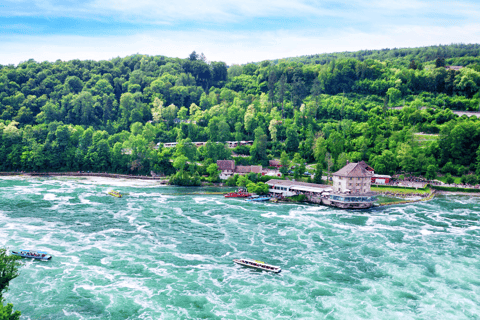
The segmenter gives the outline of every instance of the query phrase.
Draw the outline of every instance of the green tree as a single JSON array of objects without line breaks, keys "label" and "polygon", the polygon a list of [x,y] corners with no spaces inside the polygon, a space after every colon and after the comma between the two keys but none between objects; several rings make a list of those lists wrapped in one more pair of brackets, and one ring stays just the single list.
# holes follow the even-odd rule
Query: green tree
[{"label": "green tree", "polygon": [[450,173],[447,173],[445,176],[445,183],[449,184],[453,184],[454,180],[454,179]]},{"label": "green tree", "polygon": [[294,157],[292,161],[295,165],[294,171],[294,175],[295,179],[298,179],[304,174],[305,170],[305,161],[301,156],[299,153],[295,153]]},{"label": "green tree", "polygon": [[392,88],[394,87],[390,88],[389,88],[386,93],[389,99],[390,104],[392,107],[395,106],[401,97],[401,91],[396,88]]},{"label": "green tree", "polygon": [[215,163],[213,163],[209,165],[206,170],[210,177],[209,177],[211,182],[216,182],[219,180],[219,176],[221,171],[218,169],[218,165]]},{"label": "green tree", "polygon": [[315,168],[315,172],[314,176],[313,183],[321,184],[323,183],[322,176],[323,175],[322,166],[320,163],[317,163]]},{"label": "green tree", "polygon": [[18,269],[22,264],[18,261],[21,259],[19,256],[11,255],[7,254],[7,250],[4,248],[0,248],[0,319],[13,320],[17,320],[20,316],[20,312],[16,311],[12,313],[13,308],[12,304],[3,305],[3,293],[7,291],[10,281],[18,277],[19,273]]},{"label": "green tree", "polygon": [[185,168],[187,164],[188,158],[185,156],[183,155],[179,155],[173,162],[173,167],[182,172]]},{"label": "green tree", "polygon": [[476,173],[479,177],[480,175],[480,146],[479,146],[476,152]]},{"label": "green tree", "polygon": [[245,131],[250,134],[251,133],[252,133],[255,128],[255,109],[253,105],[249,105],[245,114],[244,119],[244,123]]},{"label": "green tree", "polygon": [[280,163],[281,166],[279,170],[284,176],[288,171],[288,169],[290,164],[290,160],[287,153],[284,150],[281,154]]},{"label": "green tree", "polygon": [[317,162],[323,162],[325,158],[325,156],[327,152],[327,145],[326,140],[322,137],[324,136],[319,136],[315,142],[314,153],[314,157]]},{"label": "green tree", "polygon": [[18,311],[13,312],[13,306],[12,304],[8,304],[5,306],[4,306],[2,301],[0,301],[0,320],[20,320],[21,313],[22,312]]},{"label": "green tree", "polygon": [[287,152],[294,152],[298,151],[299,145],[299,139],[297,129],[293,126],[291,126],[287,128],[287,133],[286,131],[287,138],[285,142]]},{"label": "green tree", "polygon": [[13,255],[8,255],[6,248],[0,248],[0,302],[3,298],[3,293],[8,290],[9,282],[19,276],[18,268],[21,266],[20,257]]},{"label": "green tree", "polygon": [[267,137],[262,128],[258,127],[255,131],[255,139],[253,144],[250,150],[250,153],[254,161],[263,161],[267,160]]},{"label": "green tree", "polygon": [[240,175],[237,180],[237,186],[241,187],[245,187],[250,183],[252,182],[245,176],[244,175]]},{"label": "green tree", "polygon": [[428,180],[432,180],[436,179],[436,172],[438,168],[434,165],[429,165],[427,168],[427,173],[426,171],[425,178]]}]

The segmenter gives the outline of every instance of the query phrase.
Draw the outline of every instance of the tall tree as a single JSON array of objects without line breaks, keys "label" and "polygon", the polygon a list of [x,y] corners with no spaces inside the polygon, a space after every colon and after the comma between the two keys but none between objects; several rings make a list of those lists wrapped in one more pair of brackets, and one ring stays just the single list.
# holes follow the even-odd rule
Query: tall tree
[{"label": "tall tree", "polygon": [[277,91],[278,97],[278,102],[281,103],[282,107],[282,118],[284,118],[284,103],[286,88],[286,78],[285,74],[282,74],[278,83],[278,87]]},{"label": "tall tree", "polygon": [[317,163],[315,169],[315,173],[313,181],[314,183],[321,184],[323,183],[322,176],[323,175],[322,166],[320,163]]},{"label": "tall tree", "polygon": [[275,99],[275,87],[277,80],[276,72],[273,70],[271,70],[268,79],[268,85],[267,83],[268,89],[268,96],[271,103],[272,108],[273,107],[273,103]]}]

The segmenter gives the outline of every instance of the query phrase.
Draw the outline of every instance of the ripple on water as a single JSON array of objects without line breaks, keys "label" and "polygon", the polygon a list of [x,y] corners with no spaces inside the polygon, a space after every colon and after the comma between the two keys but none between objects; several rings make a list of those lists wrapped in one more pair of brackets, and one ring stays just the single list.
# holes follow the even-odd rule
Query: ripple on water
[{"label": "ripple on water", "polygon": [[[53,260],[46,262],[26,260],[19,278],[14,280],[5,296],[28,320],[37,317],[79,319],[275,318],[280,319],[305,318],[311,319],[402,318],[435,319],[448,315],[449,319],[475,318],[480,312],[480,265],[479,261],[480,237],[480,200],[463,197],[443,197],[424,203],[373,209],[364,211],[348,211],[319,206],[291,204],[252,204],[236,199],[225,199],[220,195],[175,195],[179,189],[135,181],[55,179],[29,179],[0,179],[0,243],[11,248],[30,248],[43,249],[53,254]],[[244,257],[258,259],[282,267],[282,274],[272,274],[234,265],[232,259]],[[109,197],[105,192],[113,186],[126,196],[121,199]]]}]

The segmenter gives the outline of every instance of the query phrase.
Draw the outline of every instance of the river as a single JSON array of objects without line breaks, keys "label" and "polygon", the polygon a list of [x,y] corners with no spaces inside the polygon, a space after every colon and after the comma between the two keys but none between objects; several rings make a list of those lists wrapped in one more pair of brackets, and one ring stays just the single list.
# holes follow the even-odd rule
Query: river
[{"label": "river", "polygon": [[[12,249],[35,249],[49,252],[54,257],[48,262],[25,260],[18,277],[12,281],[4,299],[22,312],[22,319],[348,319],[480,319],[480,198],[461,196],[440,196],[431,201],[359,211],[348,211],[322,206],[296,204],[250,203],[217,195],[200,194],[214,189],[161,186],[149,181],[104,179],[3,177],[0,181],[0,246]],[[281,274],[262,272],[236,265],[231,260],[236,258],[253,258],[282,267]],[[126,195],[120,199],[106,195],[111,188]]]}]

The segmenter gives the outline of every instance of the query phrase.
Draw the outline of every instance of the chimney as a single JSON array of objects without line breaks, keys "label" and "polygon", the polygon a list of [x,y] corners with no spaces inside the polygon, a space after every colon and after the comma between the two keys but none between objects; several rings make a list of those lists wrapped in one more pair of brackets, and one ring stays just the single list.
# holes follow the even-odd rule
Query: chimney
[{"label": "chimney", "polygon": [[350,163],[348,159],[346,162],[347,165]]}]

